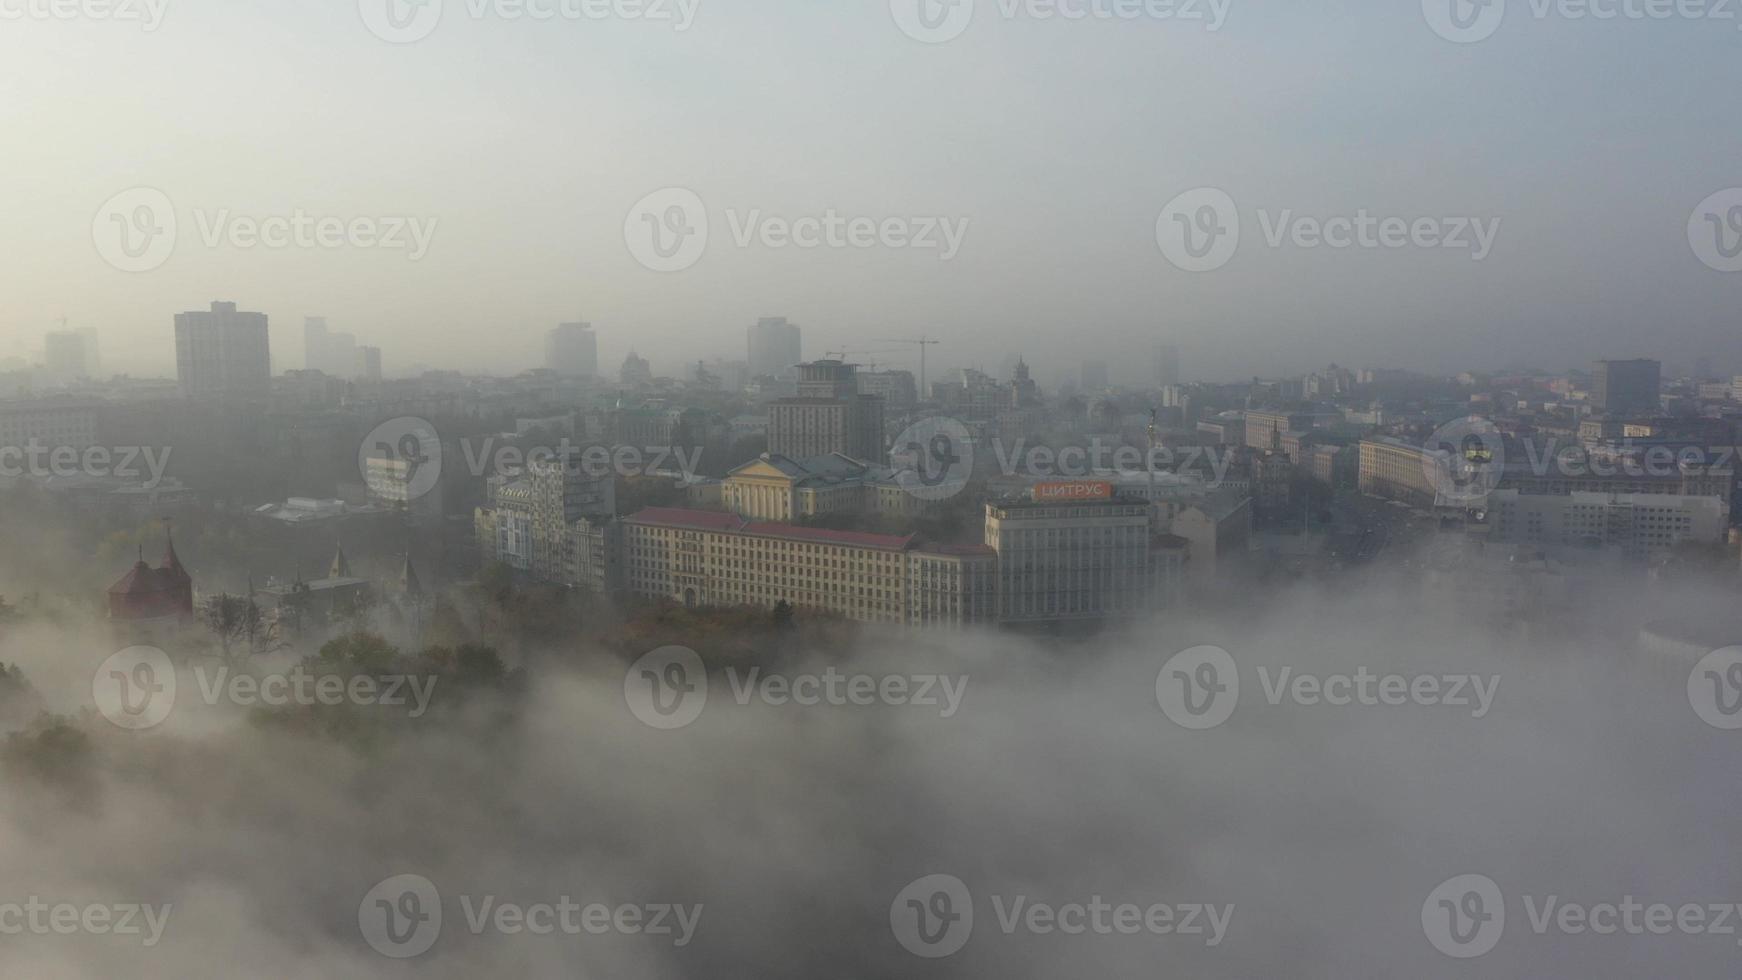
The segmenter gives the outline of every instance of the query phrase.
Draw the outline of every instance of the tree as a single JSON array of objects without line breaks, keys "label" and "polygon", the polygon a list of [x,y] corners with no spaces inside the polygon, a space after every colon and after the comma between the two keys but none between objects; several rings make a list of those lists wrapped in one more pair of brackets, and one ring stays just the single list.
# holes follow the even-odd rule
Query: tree
[{"label": "tree", "polygon": [[465,644],[458,649],[456,657],[456,678],[460,684],[470,686],[499,685],[506,673],[506,667],[494,647],[478,644]]},{"label": "tree", "polygon": [[794,607],[785,600],[779,600],[773,608],[771,615],[771,620],[775,628],[779,630],[788,630],[792,628],[794,621]]},{"label": "tree", "polygon": [[348,666],[366,670],[390,668],[400,656],[400,651],[379,634],[360,630],[343,635],[324,644],[319,651],[320,660],[327,663]]},{"label": "tree", "polygon": [[8,665],[0,661],[0,722],[4,722],[11,716],[28,716],[27,713],[40,705],[35,691],[16,664]]},{"label": "tree", "polygon": [[245,643],[249,654],[255,653],[265,638],[266,627],[264,617],[259,607],[251,598],[244,596],[233,596],[226,593],[208,598],[199,611],[199,621],[218,638],[224,659],[233,662],[235,647]]}]

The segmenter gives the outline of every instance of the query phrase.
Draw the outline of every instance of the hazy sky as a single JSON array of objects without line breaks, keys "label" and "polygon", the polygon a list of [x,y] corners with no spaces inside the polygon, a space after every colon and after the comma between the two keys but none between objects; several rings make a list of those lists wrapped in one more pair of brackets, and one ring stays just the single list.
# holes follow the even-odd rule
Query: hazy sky
[{"label": "hazy sky", "polygon": [[[644,19],[514,18],[500,5],[474,18],[466,0],[448,0],[433,34],[393,45],[370,32],[356,0],[283,3],[168,0],[160,23],[41,16],[42,0],[0,0],[0,200],[0,357],[29,356],[58,317],[102,330],[106,367],[163,373],[173,369],[172,314],[223,298],[272,315],[276,368],[301,367],[301,318],[315,313],[385,349],[389,373],[413,363],[510,371],[538,364],[541,332],[560,320],[588,318],[602,330],[601,361],[612,371],[633,345],[667,371],[696,356],[743,356],[743,329],[761,314],[785,314],[806,328],[807,355],[870,338],[929,333],[945,341],[933,364],[999,364],[1009,350],[1025,352],[1045,377],[1086,357],[1111,358],[1124,379],[1140,380],[1147,342],[1178,342],[1190,377],[1233,377],[1338,363],[1452,370],[1527,362],[1558,366],[1639,353],[1742,370],[1742,273],[1708,269],[1689,244],[1688,221],[1704,198],[1742,183],[1742,141],[1733,99],[1742,68],[1742,12],[1725,19],[1582,19],[1515,0],[1491,38],[1464,45],[1437,36],[1419,3],[1231,1],[1218,31],[1201,20],[1006,17],[998,0],[980,0],[968,27],[949,43],[924,44],[899,30],[889,1],[701,3],[688,30]],[[1464,248],[1271,248],[1264,233],[1286,210],[1292,215],[1501,220],[1485,259]],[[941,218],[967,230],[953,259],[931,248],[776,248],[733,241],[747,216],[821,217],[831,208],[844,218]],[[207,246],[204,225],[298,213],[316,218],[412,218],[435,229],[421,260],[404,249]],[[645,194],[685,187],[704,200],[711,230],[705,254],[681,273],[650,272],[625,244],[625,219]],[[1240,250],[1213,272],[1182,272],[1157,245],[1157,217],[1175,196],[1205,186],[1226,191],[1240,212]],[[117,271],[94,244],[93,224],[116,193],[154,187],[173,202],[178,228],[174,254],[149,273]]]}]

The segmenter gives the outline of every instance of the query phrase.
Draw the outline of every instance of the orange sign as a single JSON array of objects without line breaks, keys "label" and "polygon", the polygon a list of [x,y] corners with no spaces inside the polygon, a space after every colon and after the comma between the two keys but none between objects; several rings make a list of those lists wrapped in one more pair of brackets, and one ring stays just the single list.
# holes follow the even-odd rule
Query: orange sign
[{"label": "orange sign", "polygon": [[1114,488],[1111,483],[1099,481],[1069,481],[1041,483],[1033,487],[1033,499],[1038,502],[1081,501],[1101,501],[1113,499]]}]

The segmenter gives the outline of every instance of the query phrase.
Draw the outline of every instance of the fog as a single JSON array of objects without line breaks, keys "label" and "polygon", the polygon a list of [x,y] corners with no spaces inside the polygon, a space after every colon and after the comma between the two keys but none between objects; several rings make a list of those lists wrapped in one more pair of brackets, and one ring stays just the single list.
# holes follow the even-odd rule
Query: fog
[{"label": "fog", "polygon": [[[1528,911],[1546,902],[1707,904],[1737,901],[1734,734],[1706,726],[1688,706],[1686,664],[1652,659],[1638,645],[1639,624],[1658,616],[1733,635],[1737,623],[1690,620],[1689,609],[1725,610],[1723,596],[1616,584],[1575,617],[1529,625],[1488,622],[1484,610],[1452,607],[1397,585],[1396,569],[1375,567],[1361,588],[1330,594],[1299,584],[1238,615],[1166,616],[1088,640],[1038,643],[1003,633],[948,638],[868,632],[853,650],[808,649],[761,665],[778,674],[951,675],[968,679],[959,712],[916,704],[740,704],[716,661],[705,708],[691,726],[661,731],[638,720],[625,701],[626,658],[603,652],[585,635],[526,662],[520,683],[390,727],[363,742],[248,723],[239,709],[196,704],[185,665],[176,712],[151,732],[123,732],[92,711],[91,672],[113,651],[101,636],[30,629],[3,634],[0,661],[18,662],[49,710],[74,716],[95,742],[91,785],[79,787],[8,769],[0,799],[0,874],[9,901],[170,904],[160,943],[118,936],[6,935],[0,942],[5,975],[35,978],[621,976],[1386,976],[1725,976],[1737,957],[1735,936],[1536,934]],[[1491,711],[1450,704],[1271,704],[1258,675],[1288,666],[1297,672],[1497,677]],[[513,934],[467,927],[480,902],[551,903],[702,906],[693,936]],[[1232,906],[1223,934],[1042,934],[1000,926],[1015,900],[1059,906],[1098,897],[1111,905]],[[1490,876],[1506,895],[1505,936],[1478,966],[1442,956],[1423,934],[1422,906],[1440,883],[1468,873]],[[1224,648],[1241,665],[1239,705],[1219,727],[1188,731],[1158,707],[1156,675],[1174,654],[1204,643]],[[375,952],[359,928],[359,904],[380,881],[420,874],[440,889],[444,925],[431,950],[401,962]],[[960,878],[973,898],[973,933],[952,957],[922,960],[904,949],[891,924],[891,905],[912,881],[938,873]]]},{"label": "fog", "polygon": [[[0,35],[0,122],[13,134],[0,187],[9,220],[0,233],[0,359],[31,359],[58,320],[102,330],[107,367],[137,374],[174,374],[172,316],[224,298],[273,316],[276,370],[301,366],[301,319],[316,314],[384,349],[392,374],[420,366],[514,373],[536,364],[543,330],[579,317],[600,327],[602,365],[638,349],[664,374],[701,356],[743,357],[743,330],[764,314],[788,315],[807,328],[807,358],[870,337],[929,334],[946,342],[933,365],[982,366],[1018,349],[1043,368],[1095,358],[1122,362],[1159,340],[1180,345],[1195,378],[1230,379],[1364,362],[1448,373],[1529,363],[1556,369],[1606,356],[1713,357],[1724,372],[1742,371],[1731,278],[1703,266],[1687,243],[1690,214],[1710,194],[1733,185],[1740,140],[1723,96],[1734,84],[1734,19],[1565,17],[1557,4],[1517,4],[1491,38],[1465,45],[1438,38],[1417,4],[1233,2],[1214,31],[1207,20],[1006,16],[1023,5],[982,0],[970,28],[949,43],[925,44],[901,33],[890,4],[702,4],[687,28],[637,19],[537,20],[451,0],[438,29],[412,44],[371,35],[365,14],[384,0],[272,7],[174,0],[152,30],[127,22],[24,17]],[[1445,249],[1307,249],[1266,243],[1260,215],[1454,217],[1501,222],[1492,252],[1479,262]],[[845,216],[940,218],[971,223],[955,258],[911,248],[774,248],[734,240],[729,213],[795,220],[833,210]],[[1213,273],[1183,273],[1157,249],[1156,218],[1177,194],[1220,187],[1240,206],[1245,235],[1238,257]],[[707,204],[713,238],[702,261],[676,274],[648,270],[624,246],[625,219],[644,194],[686,187]],[[436,223],[426,256],[382,248],[237,245],[233,226],[298,212],[344,219],[398,217]],[[161,267],[135,274],[108,265],[91,239],[107,200],[136,186],[159,190],[175,205],[180,242]]]}]

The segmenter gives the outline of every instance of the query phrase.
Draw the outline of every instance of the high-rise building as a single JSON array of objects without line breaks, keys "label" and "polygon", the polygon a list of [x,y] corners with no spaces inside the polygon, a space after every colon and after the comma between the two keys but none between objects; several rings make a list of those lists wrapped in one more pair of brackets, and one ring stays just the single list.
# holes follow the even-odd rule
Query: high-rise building
[{"label": "high-rise building", "polygon": [[1154,383],[1158,386],[1178,385],[1180,381],[1180,354],[1177,346],[1163,344],[1156,347],[1154,358]]},{"label": "high-rise building", "polygon": [[1597,362],[1593,373],[1591,402],[1595,411],[1607,416],[1623,416],[1632,415],[1655,416],[1661,412],[1661,363],[1655,360],[1635,359],[1631,360],[1607,360]]},{"label": "high-rise building", "polygon": [[560,324],[546,335],[545,364],[546,368],[568,377],[591,378],[598,374],[597,337],[590,323],[575,322]]},{"label": "high-rise building", "polygon": [[653,380],[653,375],[650,363],[645,359],[639,356],[637,352],[631,351],[626,358],[620,371],[620,383],[629,386],[638,386],[651,384]]},{"label": "high-rise building", "polygon": [[835,359],[799,365],[797,397],[780,399],[770,403],[769,452],[797,459],[843,454],[859,460],[882,464],[885,456],[883,398],[859,393],[855,367]]},{"label": "high-rise building", "polygon": [[799,327],[789,323],[785,317],[764,317],[748,331],[748,359],[752,376],[790,377],[796,373],[802,360],[802,335]]},{"label": "high-rise building", "polygon": [[78,332],[64,330],[47,333],[44,339],[44,362],[46,373],[54,379],[64,381],[88,378],[91,374],[84,336]]},{"label": "high-rise building", "polygon": [[358,360],[357,378],[365,381],[378,382],[382,380],[382,353],[380,347],[366,346],[357,348]]},{"label": "high-rise building", "polygon": [[304,317],[304,353],[305,369],[324,372],[329,331],[325,317]]},{"label": "high-rise building", "polygon": [[1138,614],[1158,607],[1161,579],[1172,576],[1167,567],[1178,553],[1161,551],[1152,540],[1150,507],[1146,502],[1118,497],[1110,484],[1080,483],[1036,485],[1032,501],[990,503],[986,506],[984,543],[997,553],[998,621],[1015,624],[1097,619]]},{"label": "high-rise building", "polygon": [[102,378],[102,361],[100,351],[99,334],[96,328],[84,327],[77,330],[84,342],[84,350],[85,366],[88,376],[92,378]]},{"label": "high-rise building", "polygon": [[912,372],[903,370],[859,372],[857,378],[860,393],[882,397],[888,410],[904,411],[915,406],[918,401],[918,387]]},{"label": "high-rise building", "polygon": [[304,327],[305,369],[320,371],[331,377],[349,380],[363,375],[364,356],[354,334],[346,332],[331,332],[324,317],[306,317]]},{"label": "high-rise building", "polygon": [[265,396],[270,390],[271,364],[267,314],[239,311],[234,302],[213,302],[209,311],[198,311],[176,314],[175,321],[178,378],[185,395],[196,398],[227,395],[257,397]]}]

